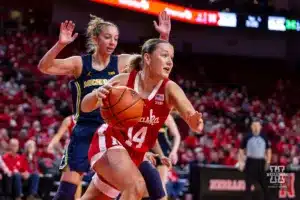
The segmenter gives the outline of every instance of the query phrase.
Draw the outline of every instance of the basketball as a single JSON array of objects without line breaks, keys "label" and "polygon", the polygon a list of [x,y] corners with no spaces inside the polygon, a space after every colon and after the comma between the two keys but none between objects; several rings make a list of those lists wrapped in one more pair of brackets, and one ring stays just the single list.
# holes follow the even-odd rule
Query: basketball
[{"label": "basketball", "polygon": [[141,117],[143,113],[144,101],[139,95],[139,94],[132,89],[124,86],[116,86],[118,87],[113,87],[107,97],[107,98],[103,99],[103,104],[100,108],[101,115],[106,123],[116,128],[127,128],[133,126],[139,122]]}]

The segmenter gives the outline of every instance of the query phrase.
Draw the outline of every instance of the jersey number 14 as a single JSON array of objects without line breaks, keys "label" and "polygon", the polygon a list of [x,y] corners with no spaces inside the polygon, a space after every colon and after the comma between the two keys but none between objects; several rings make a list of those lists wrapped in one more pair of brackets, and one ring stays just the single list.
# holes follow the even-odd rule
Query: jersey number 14
[{"label": "jersey number 14", "polygon": [[136,146],[136,148],[141,148],[143,143],[144,143],[146,136],[147,132],[147,128],[149,127],[143,127],[140,129],[133,135],[133,127],[132,127],[128,129],[128,134],[127,132],[128,138],[125,143],[129,146],[132,147],[133,143],[137,143]]}]

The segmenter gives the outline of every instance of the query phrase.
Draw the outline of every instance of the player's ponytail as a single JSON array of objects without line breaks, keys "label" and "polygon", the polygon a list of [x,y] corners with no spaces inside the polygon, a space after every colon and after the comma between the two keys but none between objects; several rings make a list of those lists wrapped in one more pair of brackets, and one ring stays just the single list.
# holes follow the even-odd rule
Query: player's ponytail
[{"label": "player's ponytail", "polygon": [[129,64],[123,71],[123,73],[129,73],[133,70],[140,71],[142,68],[142,56],[138,54],[134,54],[136,55],[132,55],[132,59],[130,60]]},{"label": "player's ponytail", "polygon": [[130,68],[136,70],[136,71],[140,71],[142,68],[142,56],[140,55],[135,55],[135,57],[131,60],[130,64]]},{"label": "player's ponytail", "polygon": [[95,37],[98,37],[99,35],[102,31],[104,27],[109,26],[114,26],[117,28],[118,28],[114,23],[107,21],[106,21],[103,19],[94,15],[90,14],[90,16],[91,20],[89,21],[86,33],[87,38],[87,51],[89,52],[93,52],[96,50],[97,46],[97,45],[95,42]]}]

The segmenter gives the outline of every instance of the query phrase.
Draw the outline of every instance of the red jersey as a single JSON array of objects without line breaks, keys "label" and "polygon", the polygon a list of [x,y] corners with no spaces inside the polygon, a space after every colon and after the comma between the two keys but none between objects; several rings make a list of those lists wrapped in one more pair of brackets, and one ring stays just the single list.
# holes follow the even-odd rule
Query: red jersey
[{"label": "red jersey", "polygon": [[[159,82],[153,90],[147,99],[144,99],[145,103],[143,111],[143,115],[139,123],[132,127],[128,128],[124,131],[125,130],[119,130],[105,124],[98,129],[94,135],[89,151],[88,155],[92,167],[96,160],[100,158],[107,149],[117,146],[123,146],[128,152],[131,158],[136,165],[139,165],[143,160],[145,152],[146,152],[153,147],[155,143],[158,136],[159,130],[163,125],[169,114],[170,110],[166,103],[165,92],[165,86],[169,79],[166,79]],[[130,73],[128,82],[127,87],[131,88],[138,92],[139,76],[137,76],[138,72],[134,71]]]},{"label": "red jersey", "polygon": [[[144,99],[145,105],[143,111],[143,115],[139,123],[123,132],[116,130],[111,131],[114,128],[109,126],[106,132],[110,135],[117,139],[125,148],[129,148],[139,152],[146,152],[153,147],[156,141],[158,136],[159,130],[163,125],[167,118],[169,114],[170,110],[166,103],[165,92],[165,86],[169,79],[166,79],[159,82],[150,94],[148,98]],[[139,76],[137,70],[130,73],[128,82],[127,87],[134,89],[138,93]]]}]

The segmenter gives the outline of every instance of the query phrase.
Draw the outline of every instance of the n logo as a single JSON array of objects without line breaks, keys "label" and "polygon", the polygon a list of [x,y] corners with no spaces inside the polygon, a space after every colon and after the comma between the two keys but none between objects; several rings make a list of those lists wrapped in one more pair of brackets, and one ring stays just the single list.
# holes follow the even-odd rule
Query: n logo
[{"label": "n logo", "polygon": [[293,198],[295,198],[296,197],[295,192],[295,173],[289,173],[288,175],[283,177],[285,179],[283,184],[282,185],[279,190],[279,194],[278,195],[280,199]]}]

